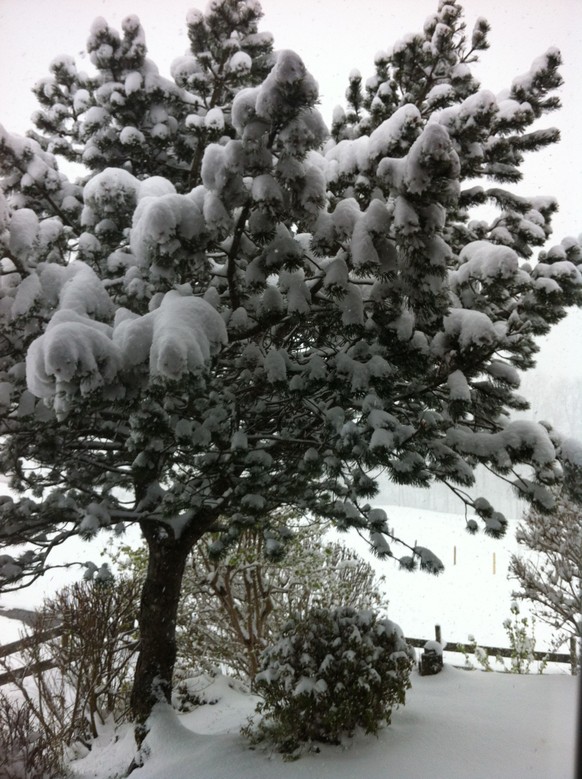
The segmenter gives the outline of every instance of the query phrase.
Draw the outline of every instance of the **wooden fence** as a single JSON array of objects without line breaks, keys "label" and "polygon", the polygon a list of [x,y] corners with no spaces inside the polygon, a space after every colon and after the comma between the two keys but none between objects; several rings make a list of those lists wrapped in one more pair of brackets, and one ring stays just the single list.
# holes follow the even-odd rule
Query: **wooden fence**
[{"label": "wooden fence", "polygon": [[[575,637],[569,638],[569,653],[562,653],[535,651],[532,653],[535,660],[569,664],[572,675],[577,675],[579,668],[579,663],[577,649],[577,641]],[[474,645],[461,642],[456,642],[448,641],[444,647],[444,651],[472,654],[474,650]],[[514,652],[508,648],[487,646],[478,643],[478,646],[485,650],[491,655],[511,658]],[[405,638],[410,645],[419,648],[424,648],[428,639]],[[435,625],[435,640],[442,645],[441,630],[440,625]]]},{"label": "wooden fence", "polygon": [[[0,659],[10,656],[38,643],[43,643],[51,639],[63,634],[63,627],[55,627],[31,636],[27,636],[19,640],[4,645],[0,645]],[[16,680],[20,681],[28,676],[54,668],[56,664],[51,658],[40,662],[30,664],[24,667],[16,668],[1,674],[0,675],[0,686],[12,683]]]},{"label": "wooden fence", "polygon": [[[17,653],[37,643],[42,643],[59,636],[64,632],[62,627],[55,627],[33,636],[28,636],[19,640],[0,646],[0,659],[4,658]],[[575,637],[569,639],[570,653],[543,652],[537,651],[533,652],[534,660],[569,664],[572,675],[577,675],[578,669],[577,642]],[[15,678],[19,680],[31,675],[56,667],[53,660],[49,659],[15,669],[0,674],[0,686],[14,682]],[[449,642],[444,646],[444,651],[471,654],[474,649],[474,645],[458,642]],[[512,657],[512,650],[508,648],[486,646],[479,644],[479,646],[493,656]],[[412,646],[418,648],[424,648],[428,639],[406,638],[407,642]],[[442,645],[441,630],[440,625],[435,625],[435,640]]]}]

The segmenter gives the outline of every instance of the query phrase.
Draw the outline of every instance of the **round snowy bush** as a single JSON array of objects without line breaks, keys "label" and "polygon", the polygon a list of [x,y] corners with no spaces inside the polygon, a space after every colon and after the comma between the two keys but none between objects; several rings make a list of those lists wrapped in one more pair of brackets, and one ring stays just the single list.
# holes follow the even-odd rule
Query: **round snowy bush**
[{"label": "round snowy bush", "polygon": [[280,639],[263,653],[260,673],[256,676],[256,691],[264,698],[256,710],[264,715],[258,723],[247,726],[243,731],[254,743],[265,740],[275,744],[280,751],[289,753],[313,741],[338,744],[342,736],[350,736],[359,726],[367,733],[376,733],[381,726],[390,723],[392,707],[405,703],[405,693],[410,686],[409,675],[414,662],[414,651],[406,642],[399,627],[388,619],[380,619],[376,613],[344,607],[333,609],[315,608],[302,619],[291,619],[283,631]]}]

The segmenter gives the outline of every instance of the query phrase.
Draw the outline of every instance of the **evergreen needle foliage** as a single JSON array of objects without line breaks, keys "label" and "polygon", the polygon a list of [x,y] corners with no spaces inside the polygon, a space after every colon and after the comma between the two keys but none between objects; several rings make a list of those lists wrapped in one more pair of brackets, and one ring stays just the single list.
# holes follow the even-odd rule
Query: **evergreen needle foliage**
[{"label": "evergreen needle foliage", "polygon": [[[547,248],[556,200],[513,193],[526,154],[545,150],[560,136],[542,121],[558,104],[560,52],[551,48],[498,96],[482,88],[470,70],[488,44],[488,25],[480,19],[469,34],[457,0],[442,1],[421,30],[377,56],[370,79],[351,73],[345,110],[336,111],[330,132],[317,109],[318,85],[296,52],[274,50],[270,34],[260,31],[259,0],[213,0],[206,11],[187,14],[189,49],[163,77],[147,55],[145,35],[136,16],[125,18],[120,33],[100,18],[91,27],[87,48],[93,69],[83,73],[70,56],[57,56],[34,89],[40,105],[27,138],[0,128],[0,406],[1,466],[17,496],[0,503],[0,579],[5,589],[20,587],[51,567],[50,551],[73,537],[138,524],[148,547],[148,565],[140,607],[140,648],[132,697],[133,716],[143,725],[160,696],[170,700],[182,575],[191,549],[208,533],[216,534],[214,553],[225,553],[249,527],[263,535],[266,555],[277,559],[292,532],[271,522],[276,509],[290,509],[366,533],[376,552],[437,573],[443,566],[425,547],[391,537],[386,514],[372,505],[381,473],[399,483],[428,487],[436,480],[447,484],[495,536],[503,535],[507,520],[484,499],[468,495],[479,462],[509,481],[538,508],[552,506],[551,486],[580,472],[580,449],[538,423],[510,420],[511,410],[525,408],[517,372],[534,366],[536,340],[582,299],[581,248],[573,238]],[[496,209],[491,220],[473,219],[472,208],[487,202]],[[63,159],[84,165],[82,175],[67,174]]]}]

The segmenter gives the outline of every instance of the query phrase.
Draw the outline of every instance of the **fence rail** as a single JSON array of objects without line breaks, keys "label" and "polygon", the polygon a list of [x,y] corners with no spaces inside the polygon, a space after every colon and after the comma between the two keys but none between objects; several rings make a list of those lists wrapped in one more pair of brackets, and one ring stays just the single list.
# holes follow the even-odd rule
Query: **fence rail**
[{"label": "fence rail", "polygon": [[0,658],[11,655],[36,644],[45,642],[61,635],[65,630],[61,627],[55,627],[21,639],[4,645],[0,645]]},{"label": "fence rail", "polygon": [[[35,635],[25,637],[19,640],[0,646],[0,659],[17,653],[33,645],[46,642],[63,634],[65,630],[61,627],[55,627]],[[535,651],[532,654],[535,660],[569,664],[572,675],[577,675],[578,669],[577,638],[571,637],[569,641],[570,653],[562,653]],[[20,680],[35,673],[46,671],[57,666],[52,659],[47,659],[27,666],[13,669],[0,674],[0,686],[12,683],[16,679]],[[440,626],[435,624],[435,640],[443,646],[444,651],[460,653],[471,653],[474,649],[474,645],[461,642],[448,642],[443,645]],[[479,644],[482,649],[495,656],[512,657],[512,650],[504,647],[487,646]],[[418,648],[424,648],[429,639],[405,638],[411,646]]]},{"label": "fence rail", "polygon": [[[38,633],[4,645],[0,645],[0,659],[8,657],[36,644],[44,643],[63,634],[64,630],[62,627],[55,627]],[[0,687],[9,684],[20,681],[25,678],[34,674],[46,671],[56,667],[55,661],[49,658],[26,666],[10,669],[0,674]]]},{"label": "fence rail", "polygon": [[[572,675],[578,674],[578,662],[577,641],[575,637],[569,638],[569,645],[570,649],[569,653],[563,653],[536,651],[532,652],[534,660],[569,664]],[[474,649],[474,645],[461,642],[456,642],[450,641],[443,644],[441,636],[441,629],[439,625],[435,625],[435,640],[443,646],[444,651],[462,653],[472,653]],[[511,649],[502,647],[487,646],[479,643],[478,646],[495,656],[508,657],[512,657],[513,653]],[[428,639],[406,638],[407,642],[414,647],[424,648]]]},{"label": "fence rail", "polygon": [[57,667],[57,663],[53,659],[49,659],[23,667],[16,668],[0,674],[0,686],[16,683],[21,681],[25,678],[34,674],[41,673]]}]

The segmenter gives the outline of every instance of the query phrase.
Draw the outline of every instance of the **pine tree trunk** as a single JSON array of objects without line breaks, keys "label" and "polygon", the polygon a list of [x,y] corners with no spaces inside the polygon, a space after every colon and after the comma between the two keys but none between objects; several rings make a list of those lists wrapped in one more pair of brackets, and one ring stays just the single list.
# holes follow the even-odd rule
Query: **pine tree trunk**
[{"label": "pine tree trunk", "polygon": [[145,522],[142,531],[148,544],[149,558],[146,576],[142,592],[139,619],[140,643],[131,698],[132,715],[136,725],[136,739],[139,745],[145,736],[145,724],[155,704],[163,699],[170,703],[173,671],[176,658],[176,622],[184,570],[188,555],[196,539],[182,537],[177,539],[162,525],[147,526]]}]

